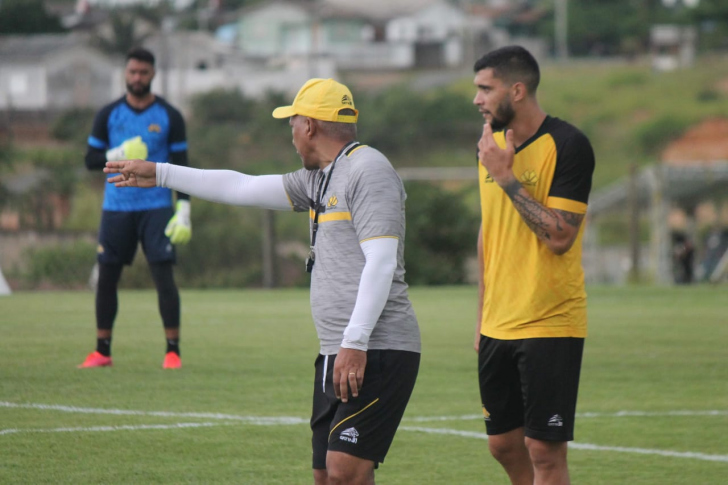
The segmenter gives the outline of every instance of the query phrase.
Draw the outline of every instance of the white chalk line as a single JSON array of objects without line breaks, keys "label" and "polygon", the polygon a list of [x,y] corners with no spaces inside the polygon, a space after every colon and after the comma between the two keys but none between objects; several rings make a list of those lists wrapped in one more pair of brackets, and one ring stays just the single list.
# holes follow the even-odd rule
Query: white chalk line
[{"label": "white chalk line", "polygon": [[[102,414],[140,416],[171,417],[177,418],[182,417],[239,421],[259,425],[284,425],[307,424],[310,420],[303,418],[286,416],[276,417],[254,416],[245,416],[217,413],[182,412],[148,411],[80,407],[48,404],[26,403],[16,403],[0,401],[0,407],[34,409],[86,414]],[[728,416],[728,410],[679,410],[656,412],[623,410],[611,413],[588,412],[575,414],[577,418],[626,417],[709,416]],[[472,414],[468,415],[404,417],[402,421],[413,422],[469,421],[482,419],[482,414]]]},{"label": "white chalk line", "polygon": [[[180,423],[161,425],[134,425],[39,429],[8,429],[0,430],[0,435],[23,433],[88,432],[97,432],[194,428],[238,424],[269,425],[290,425],[307,424],[310,420],[296,417],[269,417],[243,416],[215,413],[191,413],[90,408],[32,403],[16,403],[0,401],[0,407],[57,411],[74,413],[166,417],[189,417],[222,420],[227,422]],[[599,445],[586,443],[570,442],[568,448],[592,451],[607,451],[693,459],[728,463],[728,455],[715,455],[693,452],[679,452],[664,450]],[[662,412],[622,411],[611,413],[581,413],[576,416],[585,418],[600,417],[626,417],[637,416],[641,417],[678,416],[727,416],[728,410],[715,410],[697,411],[679,410]],[[441,428],[431,428],[411,426],[399,426],[401,430],[431,434],[449,435],[484,440],[489,438],[483,433]],[[482,419],[482,415],[460,415],[404,418],[403,421],[413,422],[467,420]]]},{"label": "white chalk line", "polygon": [[[592,412],[576,413],[576,418],[587,418],[642,417],[663,417],[672,416],[676,417],[685,416],[728,416],[728,410],[704,410],[700,411],[688,410],[674,410],[672,411],[653,412],[643,411],[620,411],[609,413]],[[479,420],[483,419],[482,414],[471,414],[467,415],[441,416],[424,416],[404,418],[405,421],[420,422],[464,421]]]},{"label": "white chalk line", "polygon": [[210,422],[206,423],[178,423],[166,425],[131,425],[109,426],[73,427],[67,427],[44,429],[35,429],[31,428],[25,429],[19,429],[15,428],[0,430],[0,435],[20,433],[47,433],[70,432],[99,432],[120,431],[153,430],[193,428],[208,427],[234,424],[233,423],[215,422]]},{"label": "white chalk line", "polygon": [[217,420],[240,421],[250,424],[259,425],[285,425],[308,424],[309,420],[304,418],[281,416],[283,417],[244,416],[215,413],[180,412],[146,411],[96,408],[89,408],[59,405],[38,404],[30,403],[23,404],[7,402],[0,402],[0,407],[15,408],[34,409],[55,411],[84,414],[100,414],[162,417],[212,419]]},{"label": "white chalk line", "polygon": [[[593,451],[607,451],[662,456],[669,457],[684,458],[728,463],[728,455],[715,455],[693,452],[679,452],[664,450],[611,446],[607,446],[585,443],[569,442],[568,446],[570,450],[575,449]],[[484,433],[473,432],[449,429],[401,426],[397,429],[415,432],[420,432],[429,434],[450,435],[476,439],[487,440],[488,436]]]}]

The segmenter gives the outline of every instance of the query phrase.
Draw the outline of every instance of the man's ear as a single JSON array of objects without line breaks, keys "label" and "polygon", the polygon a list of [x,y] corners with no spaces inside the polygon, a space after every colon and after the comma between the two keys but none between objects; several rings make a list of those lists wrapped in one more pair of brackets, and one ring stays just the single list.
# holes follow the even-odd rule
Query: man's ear
[{"label": "man's ear", "polygon": [[306,119],[306,135],[310,138],[311,138],[316,134],[317,130],[318,127],[315,119],[308,117]]},{"label": "man's ear", "polygon": [[520,82],[517,82],[511,86],[511,97],[512,101],[516,102],[520,101],[524,99],[528,96],[528,91],[524,83]]}]

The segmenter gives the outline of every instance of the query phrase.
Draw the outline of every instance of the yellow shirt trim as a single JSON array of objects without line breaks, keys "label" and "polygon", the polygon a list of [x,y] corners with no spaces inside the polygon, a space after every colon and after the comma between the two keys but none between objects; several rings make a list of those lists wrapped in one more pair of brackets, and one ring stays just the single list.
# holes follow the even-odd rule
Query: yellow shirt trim
[{"label": "yellow shirt trim", "polygon": [[[351,220],[351,216],[350,212],[333,212],[335,213],[323,214],[319,214],[318,222],[320,223],[334,221]],[[313,209],[309,209],[310,218],[313,220],[315,217],[315,213]]]},{"label": "yellow shirt trim", "polygon": [[587,211],[587,204],[580,202],[568,199],[556,197],[548,197],[547,202],[547,207],[554,209],[562,210],[574,213],[581,214],[585,214]]},{"label": "yellow shirt trim", "polygon": [[385,238],[400,239],[396,236],[376,236],[378,237],[373,237],[364,239],[360,241],[360,244],[365,242],[368,241],[376,239]]},{"label": "yellow shirt trim", "polygon": [[295,206],[289,195],[287,191],[285,191],[286,196],[290,206],[291,206],[291,210],[295,210]]},{"label": "yellow shirt trim", "polygon": [[347,156],[349,156],[358,150],[367,146],[368,145],[360,145],[358,146],[349,152],[348,152]]}]

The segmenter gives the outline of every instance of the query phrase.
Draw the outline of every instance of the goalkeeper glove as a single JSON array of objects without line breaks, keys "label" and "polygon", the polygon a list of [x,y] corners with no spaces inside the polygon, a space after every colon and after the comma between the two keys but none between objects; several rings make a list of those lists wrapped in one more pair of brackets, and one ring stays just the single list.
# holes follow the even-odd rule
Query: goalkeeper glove
[{"label": "goalkeeper glove", "polygon": [[121,160],[138,159],[146,160],[148,153],[148,148],[146,143],[142,140],[141,136],[136,136],[125,141],[120,145],[107,151],[106,154],[106,159],[109,161]]},{"label": "goalkeeper glove", "polygon": [[191,237],[190,204],[189,200],[178,200],[176,204],[176,210],[175,214],[168,223],[165,230],[165,235],[170,238],[170,240],[174,245],[188,243]]}]

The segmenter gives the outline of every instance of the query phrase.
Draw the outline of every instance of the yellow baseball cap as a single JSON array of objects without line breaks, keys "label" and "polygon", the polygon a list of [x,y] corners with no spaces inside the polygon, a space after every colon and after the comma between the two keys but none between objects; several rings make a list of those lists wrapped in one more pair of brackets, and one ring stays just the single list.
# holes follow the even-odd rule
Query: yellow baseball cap
[{"label": "yellow baseball cap", "polygon": [[[305,116],[323,121],[350,123],[356,123],[358,118],[358,110],[355,109],[352,94],[346,86],[331,79],[314,78],[307,81],[297,94],[291,106],[277,107],[272,114],[274,118],[286,118],[296,115]],[[355,115],[340,115],[339,111],[343,109],[350,109],[354,111]]]}]

